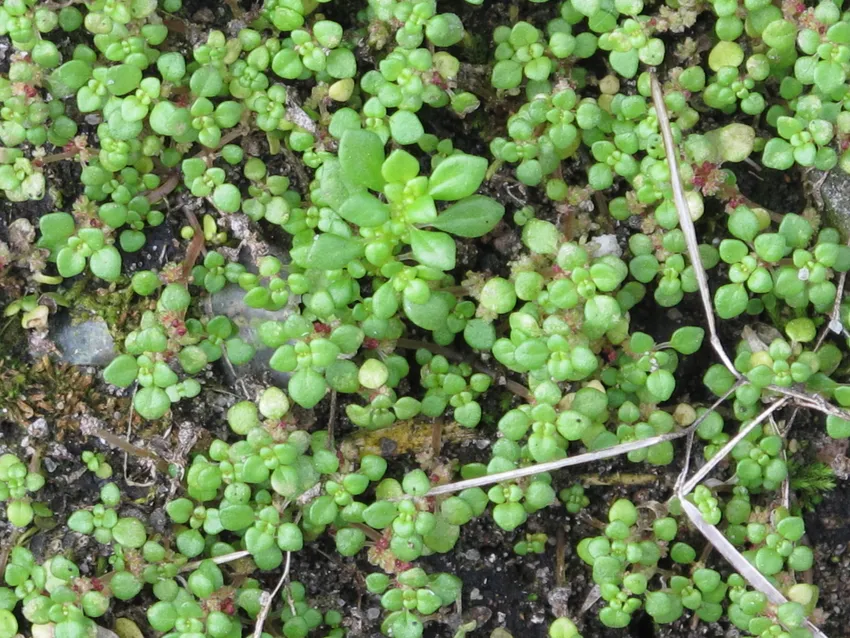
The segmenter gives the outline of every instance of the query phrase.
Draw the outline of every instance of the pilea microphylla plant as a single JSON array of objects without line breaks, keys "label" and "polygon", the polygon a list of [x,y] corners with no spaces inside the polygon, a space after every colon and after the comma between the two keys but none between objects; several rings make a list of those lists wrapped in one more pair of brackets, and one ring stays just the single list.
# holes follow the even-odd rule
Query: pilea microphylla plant
[{"label": "pilea microphylla plant", "polygon": [[[98,375],[98,394],[20,390],[30,382],[16,364],[0,370],[1,414],[28,428],[0,438],[0,634],[77,638],[140,635],[186,638],[492,635],[516,631],[554,638],[613,635],[639,622],[670,626],[664,635],[727,634],[775,638],[844,635],[847,620],[819,607],[819,552],[806,537],[807,513],[835,486],[828,441],[850,439],[850,306],[843,297],[850,252],[843,226],[826,216],[818,179],[850,173],[850,16],[838,2],[575,0],[271,0],[201,4],[182,0],[5,0],[0,7],[0,299],[5,304],[0,344],[19,339],[41,361],[67,314],[75,327],[80,309],[100,314],[115,343]],[[483,590],[469,564],[485,545],[492,557],[476,571],[522,568],[540,582],[510,581],[510,591]],[[78,416],[77,432],[34,417],[32,402]],[[562,469],[615,457],[616,472],[607,477]],[[56,497],[55,482],[75,475],[92,493]],[[801,423],[804,409],[827,417]],[[799,205],[803,179],[813,194]],[[767,188],[751,188],[753,170]]]}]

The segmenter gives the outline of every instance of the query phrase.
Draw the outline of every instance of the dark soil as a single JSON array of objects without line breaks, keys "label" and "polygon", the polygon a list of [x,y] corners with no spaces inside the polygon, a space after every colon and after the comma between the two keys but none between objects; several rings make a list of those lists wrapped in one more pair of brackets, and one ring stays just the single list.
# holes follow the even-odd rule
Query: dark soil
[{"label": "dark soil", "polygon": [[[672,495],[672,483],[680,468],[649,469],[619,460],[557,474],[556,489],[592,478],[598,484],[587,489],[592,505],[578,516],[569,515],[559,506],[535,514],[520,531],[506,534],[485,517],[463,527],[455,552],[422,559],[429,568],[456,574],[464,581],[462,618],[480,620],[474,636],[489,636],[493,628],[504,627],[516,637],[541,638],[554,615],[569,615],[578,621],[586,638],[631,638],[735,635],[725,626],[701,623],[695,630],[688,620],[662,629],[640,614],[627,630],[607,630],[597,620],[595,610],[579,613],[594,588],[587,568],[573,551],[580,538],[599,533],[593,522],[605,519],[607,503],[624,494],[638,502],[665,501]],[[107,549],[87,537],[67,532],[63,522],[71,512],[96,502],[101,481],[85,470],[79,458],[83,450],[102,451],[115,469],[115,478],[127,497],[121,513],[149,521],[152,528],[167,535],[169,526],[161,508],[179,487],[167,477],[151,471],[144,459],[129,456],[124,474],[125,455],[78,431],[82,416],[101,420],[103,427],[123,437],[128,431],[128,394],[103,385],[95,369],[75,370],[55,364],[35,373],[26,337],[18,322],[0,323],[0,451],[38,452],[48,483],[39,494],[54,516],[36,519],[38,530],[27,542],[37,557],[60,551],[72,551],[84,572],[93,573],[105,565]],[[825,632],[832,636],[848,635],[850,584],[844,575],[850,567],[850,505],[846,449],[825,440],[822,419],[800,419],[791,434],[804,444],[801,454],[805,459],[819,458],[840,468],[838,484],[807,517],[808,536],[817,558],[811,581],[820,586]],[[305,584],[318,607],[343,609],[352,636],[378,636],[380,611],[376,598],[366,594],[362,576],[371,569],[364,561],[340,557],[327,537],[293,556],[292,575]],[[201,400],[177,405],[169,423],[149,424],[133,418],[130,439],[180,463],[188,459],[187,441],[198,440],[195,451],[203,451],[213,438],[227,436],[224,412],[241,394],[220,367],[206,374]],[[80,191],[79,169],[70,161],[50,165],[47,178],[54,192],[41,201],[15,205],[0,197],[0,240],[8,241],[8,226],[14,219],[27,218],[35,227],[41,214],[68,209]],[[457,148],[484,155],[489,138],[502,132],[490,129],[490,120],[503,121],[515,106],[507,100],[462,120],[424,110],[422,118],[429,130],[454,141]],[[167,223],[148,233],[148,246],[137,255],[124,257],[130,272],[182,261],[179,228],[186,223],[181,207],[193,204],[198,216],[212,212],[179,195],[172,197]],[[757,173],[744,169],[737,174],[743,193],[755,201],[777,212],[800,212],[805,204],[799,175],[766,170]],[[519,231],[514,225],[502,224],[490,241],[463,241],[459,269],[507,275],[509,259],[519,253]],[[471,440],[443,445],[442,456],[459,464],[486,460],[488,446],[495,437],[495,419],[514,398],[495,388],[486,398],[485,421]],[[663,339],[679,326],[702,324],[702,311],[695,296],[672,312],[660,315],[650,298],[632,311],[633,327]],[[510,3],[494,1],[485,12],[458,1],[441,3],[441,10],[456,9],[479,45],[472,61],[486,63],[493,25],[510,23]],[[537,206],[541,217],[554,221],[562,215],[536,189],[528,189],[508,179],[490,181],[485,190],[505,203],[511,215],[519,199]],[[225,28],[233,17],[225,3],[185,0],[182,15],[202,29]],[[680,366],[678,379],[694,401],[707,398],[699,378],[713,358],[707,346]],[[525,533],[548,533],[550,542],[543,555],[516,556],[511,548]],[[0,306],[29,291],[24,281],[0,279]],[[110,615],[131,617],[143,628],[145,601],[116,605]],[[462,619],[451,616],[428,626],[428,636],[451,637]],[[328,16],[349,27],[354,14],[346,2],[328,6]],[[342,399],[335,414],[337,440],[344,440],[356,429],[345,419]],[[621,485],[621,473],[650,472],[650,481],[640,485]],[[327,400],[310,417],[319,429],[332,418]],[[412,457],[398,457],[392,471],[397,477],[417,464]],[[272,172],[289,174],[290,168],[282,157],[265,157]],[[743,323],[727,323],[722,327],[727,344],[739,335]],[[528,5],[545,22],[554,9],[546,5]],[[8,40],[1,37],[0,69],[7,64]],[[0,520],[0,540],[13,537],[8,523]],[[265,574],[264,585],[273,586],[278,574]],[[259,2],[242,2],[244,11],[254,10]],[[291,175],[294,186],[305,192],[307,186]],[[709,563],[723,569],[721,560],[710,557]],[[419,374],[411,355],[412,378]],[[260,384],[245,378],[249,388]],[[274,245],[277,236],[265,237]]]}]

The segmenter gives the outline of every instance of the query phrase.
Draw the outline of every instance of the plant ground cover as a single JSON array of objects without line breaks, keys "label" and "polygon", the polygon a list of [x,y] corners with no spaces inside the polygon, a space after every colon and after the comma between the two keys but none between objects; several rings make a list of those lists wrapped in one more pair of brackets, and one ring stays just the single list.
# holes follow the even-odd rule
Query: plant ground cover
[{"label": "plant ground cover", "polygon": [[850,307],[842,303],[850,247],[823,219],[820,175],[850,170],[848,99],[850,19],[836,3],[586,1],[270,0],[209,5],[191,0],[92,0],[64,3],[5,0],[0,7],[0,297],[5,317],[0,330],[0,636],[257,636],[680,636],[684,635],[841,636],[846,626],[846,450],[850,429],[846,359]]}]

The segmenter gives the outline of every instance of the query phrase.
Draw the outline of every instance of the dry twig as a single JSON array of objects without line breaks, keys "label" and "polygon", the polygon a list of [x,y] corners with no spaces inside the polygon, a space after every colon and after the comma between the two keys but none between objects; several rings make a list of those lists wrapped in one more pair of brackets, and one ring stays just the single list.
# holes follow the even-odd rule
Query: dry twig
[{"label": "dry twig", "polygon": [[225,564],[231,562],[250,556],[250,552],[246,550],[241,550],[232,552],[201,561],[193,561],[182,566],[179,570],[180,573],[184,573],[198,568],[201,564],[207,560],[210,560],[217,565]]},{"label": "dry twig", "polygon": [[710,336],[710,342],[723,363],[736,378],[741,378],[722,345],[718,335],[707,277],[700,256],[696,234],[678,169],[678,154],[673,137],[661,87],[654,73],[651,76],[652,96],[667,158],[670,175],[671,186],[681,228],[685,236],[689,257],[696,276]]},{"label": "dry twig", "polygon": [[[726,458],[735,446],[756,427],[772,416],[774,412],[789,404],[807,405],[826,411],[828,407],[835,410],[819,397],[783,388],[769,388],[784,395],[751,421],[688,480],[678,486],[677,495],[684,511],[691,522],[709,542],[750,585],[765,595],[771,603],[777,606],[788,602],[781,592],[744,557],[715,526],[704,520],[699,509],[686,498],[715,466]],[[737,378],[741,379],[725,352],[717,334],[707,281],[699,256],[696,235],[685,198],[678,169],[677,154],[661,89],[656,76],[652,74],[651,79],[653,99],[665,147],[676,206],[681,226],[686,237],[690,257],[696,273],[713,347],[726,366]],[[823,633],[807,619],[805,624],[816,638],[826,638]]]},{"label": "dry twig", "polygon": [[287,552],[284,571],[274,590],[270,594],[264,591],[261,600],[263,601],[261,609],[257,616],[255,627],[253,633],[253,638],[261,638],[263,631],[264,624],[269,613],[274,600],[285,582],[288,578],[290,570],[291,558],[291,552]]},{"label": "dry twig", "polygon": [[626,454],[632,451],[647,448],[662,442],[674,440],[692,434],[706,418],[730,396],[734,389],[730,389],[724,396],[720,398],[686,429],[649,438],[630,442],[599,450],[557,460],[528,466],[508,471],[436,486],[429,491],[425,496],[433,496],[461,491],[468,488],[484,486],[552,471],[572,466],[581,465]]}]

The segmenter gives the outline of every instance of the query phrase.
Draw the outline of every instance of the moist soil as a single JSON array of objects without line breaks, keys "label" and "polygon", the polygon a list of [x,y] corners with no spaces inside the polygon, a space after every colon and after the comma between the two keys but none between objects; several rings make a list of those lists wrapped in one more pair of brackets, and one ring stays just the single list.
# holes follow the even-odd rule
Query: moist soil
[{"label": "moist soil", "polygon": [[[129,393],[103,384],[98,369],[65,365],[46,341],[25,332],[16,320],[0,323],[0,453],[11,451],[27,457],[37,454],[48,482],[38,496],[53,514],[36,518],[35,532],[25,541],[38,558],[69,550],[85,573],[93,574],[107,565],[108,547],[68,530],[64,522],[73,511],[95,504],[102,481],[86,470],[79,459],[84,450],[101,451],[115,470],[114,478],[125,496],[120,514],[136,516],[167,539],[170,528],[162,506],[180,490],[177,481],[153,470],[145,459],[123,453],[80,431],[81,418],[92,419],[109,431],[185,465],[193,452],[202,452],[212,439],[227,436],[224,414],[229,406],[264,385],[263,378],[242,378],[238,384],[224,367],[214,367],[203,376],[204,390],[197,400],[177,404],[170,418],[153,424],[129,417]],[[557,490],[582,481],[592,504],[578,515],[568,515],[560,505],[537,513],[518,532],[503,532],[486,516],[463,527],[454,552],[420,559],[427,570],[454,573],[464,581],[462,609],[427,625],[426,636],[452,637],[459,626],[475,619],[478,626],[469,636],[487,636],[502,627],[514,636],[543,637],[553,616],[569,615],[579,623],[585,638],[633,638],[738,635],[725,624],[683,621],[661,628],[639,613],[627,630],[607,630],[596,618],[592,580],[573,549],[582,537],[599,534],[598,521],[605,520],[607,504],[624,495],[638,503],[666,502],[682,464],[683,444],[677,443],[677,460],[666,468],[650,468],[620,459],[559,471],[553,478]],[[836,469],[837,484],[806,517],[809,542],[815,550],[816,565],[805,577],[820,587],[825,634],[842,637],[850,624],[850,584],[844,576],[850,568],[850,498],[847,447],[825,437],[823,418],[809,416],[797,420],[790,435],[798,442],[800,460],[825,462]],[[341,609],[351,636],[378,636],[381,611],[376,598],[365,592],[364,575],[372,570],[365,560],[340,557],[327,537],[293,555],[291,574],[304,583],[317,607]],[[381,449],[392,458],[391,475],[398,477],[421,462],[461,464],[486,460],[495,437],[497,417],[518,400],[504,389],[494,388],[484,398],[484,422],[472,433],[444,430],[438,457],[432,452],[414,456],[405,437],[377,437]],[[511,211],[525,203],[535,206],[539,217],[628,236],[591,206],[555,207],[536,190],[523,187],[502,172],[484,186]],[[185,246],[175,239],[186,222],[180,211],[190,205],[198,215],[215,212],[205,204],[179,193],[170,196],[168,222],[148,233],[148,244],[138,255],[124,255],[129,272],[182,262]],[[485,106],[464,121],[423,110],[425,127],[466,152],[485,154],[487,141],[496,134],[489,122],[504,122],[516,103],[485,101]],[[49,193],[42,201],[14,204],[0,198],[0,240],[8,242],[8,227],[15,219],[26,218],[36,227],[41,214],[67,209],[80,192],[79,167],[68,161],[48,166]],[[743,194],[775,212],[800,212],[806,204],[800,174],[745,167],[737,175]],[[518,228],[503,222],[487,240],[461,240],[458,269],[507,276],[509,259],[520,253]],[[459,1],[441,3],[441,10],[456,10],[480,45],[471,60],[484,65],[488,61],[487,36],[497,24],[511,24],[512,3],[495,1],[484,12]],[[690,298],[674,310],[660,315],[650,299],[632,310],[632,326],[662,338],[680,325],[703,324],[698,300]],[[182,13],[189,41],[211,28],[227,29],[234,17],[226,3],[186,0]],[[320,429],[333,420],[336,440],[357,445],[356,428],[346,420],[342,398],[333,413],[327,400],[300,420]],[[677,382],[693,402],[708,399],[700,381],[702,370],[714,360],[707,346],[681,363]],[[129,618],[145,629],[144,613],[150,599],[115,604],[102,624],[109,627],[117,616]],[[550,539],[543,554],[518,557],[511,548],[527,533],[546,533]],[[26,280],[13,273],[0,277],[0,307],[28,292]],[[351,28],[358,3],[342,1],[327,6],[327,16]],[[302,194],[307,186],[282,156],[264,156],[272,173],[289,175]],[[740,334],[742,323],[726,322],[720,327],[727,344]],[[90,280],[75,284],[85,294],[101,300],[106,296]],[[0,521],[0,549],[17,538],[4,519]],[[544,23],[552,9],[542,5],[523,5]],[[131,327],[144,305],[128,306],[122,320]],[[283,238],[258,227],[266,243],[281,250]],[[9,41],[0,37],[0,68],[8,69]],[[564,173],[582,183],[578,162],[565,162]],[[245,147],[266,154],[263,140],[248,138]],[[279,574],[262,574],[263,585],[272,588]],[[697,231],[712,234],[712,224],[702,221]],[[241,2],[242,11],[252,12],[259,3]],[[708,557],[709,565],[726,570],[721,560]],[[411,379],[419,374],[411,353]],[[705,220],[718,211],[707,210]]]}]

